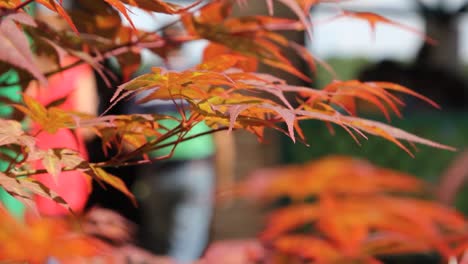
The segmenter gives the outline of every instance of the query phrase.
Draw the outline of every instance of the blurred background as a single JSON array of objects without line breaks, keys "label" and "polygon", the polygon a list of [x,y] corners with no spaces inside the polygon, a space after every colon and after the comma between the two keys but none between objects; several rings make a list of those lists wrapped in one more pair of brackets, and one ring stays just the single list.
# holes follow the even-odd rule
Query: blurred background
[{"label": "blurred background", "polygon": [[[301,123],[309,146],[299,143],[294,144],[290,139],[275,132],[267,132],[265,143],[259,144],[254,136],[238,132],[234,133],[235,144],[234,177],[237,182],[244,179],[255,169],[281,164],[300,163],[330,155],[350,155],[367,159],[377,165],[411,173],[434,184],[445,192],[439,197],[446,202],[455,204],[463,213],[468,213],[468,192],[463,184],[468,174],[468,155],[465,149],[468,145],[467,95],[468,45],[468,23],[467,0],[434,0],[430,1],[404,0],[356,0],[337,3],[323,4],[311,11],[311,18],[314,29],[311,39],[298,32],[288,33],[288,38],[307,45],[311,53],[333,69],[333,73],[320,65],[315,73],[300,64],[300,60],[296,58],[297,66],[313,76],[313,83],[306,83],[291,76],[265,67],[261,70],[285,79],[292,84],[305,85],[320,89],[334,79],[346,80],[357,79],[363,81],[390,81],[406,86],[438,102],[443,109],[434,109],[413,98],[402,98],[408,106],[403,110],[404,118],[393,117],[391,124],[417,135],[458,148],[459,152],[450,152],[416,145],[414,158],[390,142],[374,137],[361,141],[361,145],[356,144],[346,132],[337,127],[335,135],[331,135],[326,126],[319,122],[310,121]],[[261,228],[265,209],[240,201],[216,204],[210,227],[210,240],[254,237]],[[169,59],[168,64],[171,69],[180,70],[192,67],[201,61],[204,40],[182,45]],[[373,12],[386,17],[406,27],[377,24],[375,36],[365,21],[348,18],[336,18],[341,8],[354,11]],[[144,13],[134,9],[129,12],[135,24],[141,29],[154,31],[173,22],[176,17]],[[249,1],[248,9],[234,11],[244,15],[251,14],[267,13],[265,1]],[[149,52],[144,52],[143,59],[146,66],[140,72],[146,72],[150,66],[159,66],[163,64],[162,60]],[[278,16],[296,18],[289,10],[277,2],[275,11]],[[361,105],[364,115],[384,121],[382,116]],[[437,44],[431,45],[415,32],[420,32],[436,40]],[[171,1],[185,5],[192,1]]]},{"label": "blurred background", "polygon": [[[135,167],[105,168],[108,172],[122,179],[138,200],[139,207],[135,207],[127,196],[112,188],[104,188],[95,182],[86,207],[86,232],[115,245],[120,254],[127,255],[122,249],[131,245],[129,252],[149,259],[154,254],[173,257],[183,261],[192,261],[202,256],[208,245],[216,241],[256,237],[263,228],[265,217],[276,204],[262,205],[233,198],[229,193],[238,183],[253,175],[258,169],[289,164],[300,164],[332,155],[344,155],[366,159],[377,166],[409,173],[432,184],[432,197],[456,208],[468,215],[468,190],[465,186],[468,176],[468,0],[323,0],[321,4],[311,9],[310,18],[314,33],[308,37],[302,32],[285,32],[285,37],[305,46],[317,60],[317,69],[311,70],[294,52],[285,54],[301,72],[309,74],[313,82],[307,83],[287,73],[262,65],[259,70],[285,80],[290,84],[321,89],[335,80],[384,81],[403,85],[437,102],[442,107],[438,110],[414,97],[396,95],[407,105],[402,109],[403,119],[393,115],[389,122],[380,112],[361,101],[357,103],[359,116],[382,121],[421,137],[455,147],[459,151],[453,152],[417,145],[406,145],[414,153],[414,157],[387,140],[371,136],[356,143],[346,131],[336,126],[334,133],[321,121],[300,121],[307,143],[293,143],[290,138],[275,131],[266,130],[264,142],[260,143],[254,135],[239,130],[231,134],[215,133],[180,144],[170,159]],[[184,28],[177,23],[178,17],[145,12],[129,7],[129,15],[138,29],[157,33],[172,45],[165,60],[147,49],[142,52],[142,66],[134,76],[124,76],[119,65],[120,61],[112,57],[103,63],[113,77],[109,86],[96,70],[92,76],[93,95],[96,89],[96,103],[87,96],[85,101],[76,104],[92,106],[100,115],[108,108],[115,89],[127,78],[150,72],[151,67],[165,67],[171,70],[185,70],[201,62],[207,41],[195,41],[184,43],[178,39]],[[169,100],[155,100],[143,105],[137,105],[131,100],[122,100],[106,114],[162,113],[180,117],[182,112]],[[246,7],[236,7],[234,15],[268,15],[266,1],[251,0]],[[372,12],[389,19],[373,28],[364,20],[342,15],[344,10],[359,12]],[[82,17],[95,7],[93,0],[65,0],[63,6]],[[102,143],[96,136],[87,142],[90,162],[98,162],[108,159],[102,150]],[[279,1],[275,1],[275,16],[296,19],[296,15]],[[36,13],[47,16],[54,13],[39,6]],[[186,6],[195,2],[190,0],[178,1],[168,1]],[[206,132],[209,127],[197,127],[197,133]],[[160,157],[168,153],[154,152],[149,154]],[[167,127],[177,126],[177,122],[162,124]],[[41,66],[48,67],[51,62],[45,59]],[[50,19],[50,25],[61,25]],[[122,21],[129,23],[123,16]]]},{"label": "blurred background", "polygon": [[[258,148],[253,139],[250,143],[243,135],[236,135],[238,158],[235,162],[240,163],[237,173],[239,179],[245,177],[251,169],[278,163],[301,163],[332,154],[350,155],[367,159],[377,165],[411,173],[443,189],[440,199],[453,204],[464,213],[468,213],[468,192],[463,184],[468,173],[468,161],[464,152],[468,144],[467,96],[468,28],[468,19],[465,0],[410,1],[406,0],[358,0],[344,2],[340,4],[323,4],[313,9],[310,15],[315,29],[312,39],[300,35],[293,36],[299,42],[304,41],[311,52],[331,67],[340,80],[358,79],[362,81],[390,81],[404,85],[432,99],[441,105],[441,111],[412,98],[403,98],[406,104],[403,120],[393,116],[391,124],[420,136],[456,147],[459,152],[448,152],[422,146],[416,146],[414,158],[386,140],[374,137],[361,141],[361,146],[357,145],[346,132],[337,127],[334,137],[323,123],[310,121],[300,123],[310,147],[299,143],[293,144],[290,139],[276,134],[270,134],[270,142]],[[262,218],[261,209],[250,207],[239,202],[228,208],[218,208],[214,224],[214,238],[248,236],[257,229]],[[419,35],[396,26],[377,24],[374,38],[369,26],[365,21],[348,18],[332,19],[340,13],[337,6],[353,11],[374,12],[429,36],[437,41],[437,45],[428,45]],[[320,66],[311,85],[315,88],[321,88],[335,78],[333,74]],[[366,113],[374,118],[386,121],[379,114]],[[283,10],[285,16],[294,16]]]}]

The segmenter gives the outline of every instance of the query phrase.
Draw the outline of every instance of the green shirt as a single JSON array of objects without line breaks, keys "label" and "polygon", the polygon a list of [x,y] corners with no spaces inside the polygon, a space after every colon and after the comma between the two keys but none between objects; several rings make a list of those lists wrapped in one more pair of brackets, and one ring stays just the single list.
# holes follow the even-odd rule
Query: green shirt
[{"label": "green shirt", "polygon": [[[18,85],[10,85],[18,82],[19,80],[17,73],[13,70],[9,70],[0,76],[0,90],[0,98],[4,98],[14,102],[20,102],[21,98],[21,87]],[[13,106],[5,105],[3,101],[0,101],[0,117],[5,118],[11,115],[13,111]]]},{"label": "green shirt", "polygon": [[[215,151],[214,141],[212,135],[208,134],[208,135],[201,136],[179,143],[176,147],[171,160],[186,160],[201,159],[209,157],[213,155]],[[204,123],[199,123],[190,130],[184,137],[185,138],[209,131],[211,129]],[[169,154],[171,151],[173,146],[169,146],[161,149],[156,150],[150,153],[152,157],[153,156],[163,156]],[[170,119],[166,119],[158,122],[169,129],[175,128],[179,123],[178,121]],[[161,142],[162,144],[172,142],[177,140],[179,138],[177,136],[173,136]],[[175,115],[172,113],[166,113],[168,114]]]}]

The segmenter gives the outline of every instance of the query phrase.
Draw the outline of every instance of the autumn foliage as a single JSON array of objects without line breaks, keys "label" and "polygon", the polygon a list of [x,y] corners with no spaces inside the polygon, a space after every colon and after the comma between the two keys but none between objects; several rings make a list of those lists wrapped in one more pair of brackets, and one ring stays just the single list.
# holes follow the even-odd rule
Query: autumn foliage
[{"label": "autumn foliage", "polygon": [[1,219],[0,240],[3,244],[0,250],[1,259],[16,263],[25,261],[29,263],[43,263],[52,256],[60,261],[66,261],[83,259],[92,257],[102,253],[106,249],[105,245],[90,237],[81,232],[76,220],[74,226],[72,222],[61,219],[55,219],[41,218],[36,215],[29,215],[24,223],[19,222],[11,216],[2,208],[0,213]]},{"label": "autumn foliage", "polygon": [[465,236],[467,229],[467,223],[462,215],[453,210],[438,203],[427,200],[429,185],[409,175],[391,170],[377,167],[365,161],[347,157],[333,156],[302,165],[292,165],[283,167],[261,170],[255,173],[244,183],[239,186],[238,192],[241,196],[264,203],[271,203],[277,199],[287,197],[291,201],[287,206],[276,209],[268,216],[266,227],[260,235],[260,240],[275,251],[277,259],[308,260],[314,263],[381,263],[378,258],[383,256],[438,252],[445,260],[457,255],[461,245],[459,239]]},{"label": "autumn foliage", "polygon": [[[24,93],[21,102],[6,102],[15,107],[15,115],[0,119],[0,136],[1,158],[10,164],[0,175],[0,186],[12,195],[33,208],[33,197],[37,195],[49,198],[69,209],[68,202],[32,176],[46,172],[57,178],[63,171],[81,171],[90,179],[109,184],[134,199],[132,194],[120,179],[106,172],[105,167],[134,165],[169,158],[173,154],[149,158],[148,152],[168,147],[176,148],[179,143],[201,135],[186,136],[194,126],[203,122],[212,129],[205,134],[225,130],[246,130],[262,140],[265,128],[277,130],[296,141],[308,142],[300,127],[301,120],[316,120],[345,129],[357,143],[371,135],[383,137],[412,155],[411,147],[405,141],[449,150],[453,148],[417,136],[383,123],[359,117],[356,105],[360,100],[371,104],[388,119],[393,115],[400,116],[404,103],[394,93],[410,94],[436,107],[435,102],[400,85],[386,82],[334,81],[322,89],[291,85],[284,80],[267,73],[258,72],[259,65],[263,64],[286,72],[308,82],[314,78],[294,66],[284,52],[294,51],[313,71],[322,64],[305,47],[284,37],[280,31],[301,31],[313,38],[313,27],[308,18],[310,7],[332,1],[302,0],[266,0],[269,14],[245,16],[233,15],[233,8],[247,8],[251,1],[227,0],[197,1],[185,7],[159,0],[78,0],[80,8],[66,11],[59,0],[1,0],[0,5],[0,73],[15,69],[19,77],[17,82],[2,83],[2,88],[18,84],[24,90],[33,79],[45,85],[48,77],[82,64],[89,64],[108,81],[103,61],[110,58],[116,58],[125,82],[117,86],[109,107],[138,95],[141,103],[162,99],[172,101],[178,108],[180,115],[174,116],[161,114],[105,115],[96,116],[60,109],[60,102],[44,105]],[[295,205],[273,213],[261,237],[262,241],[282,254],[328,263],[351,258],[377,263],[376,255],[426,251],[437,251],[447,258],[452,252],[452,247],[447,245],[447,236],[465,231],[464,219],[448,209],[413,197],[424,189],[422,183],[399,173],[375,168],[363,162],[340,158],[302,166],[282,168],[272,174],[277,175],[263,183],[261,192],[256,192],[263,200],[285,195],[302,202],[310,194],[318,199],[317,203]],[[29,121],[38,124],[41,130],[52,134],[61,129],[77,130],[85,127],[102,139],[104,153],[114,153],[106,162],[90,163],[76,151],[64,148],[44,149],[37,147],[35,135],[25,126]],[[183,44],[200,39],[208,40],[201,63],[190,69],[176,71],[163,67],[153,67],[151,72],[132,78],[140,65],[142,49],[146,49],[166,60],[171,50]],[[162,25],[159,30],[152,32],[138,31],[129,16],[126,5],[152,12],[181,16],[176,22],[182,29],[166,36],[160,33],[172,25]],[[45,220],[31,220],[27,226],[17,226],[11,218],[2,218],[0,233],[2,243],[25,237],[26,232],[36,238],[36,226],[42,232],[49,227],[57,232],[43,237],[45,245],[62,234],[62,224],[51,224]],[[32,2],[43,5],[60,16],[68,25],[69,29],[55,29],[52,25],[34,18],[25,11]],[[380,23],[390,24],[420,35],[423,40],[433,41],[421,33],[375,14],[342,10],[334,20],[344,16],[367,21],[372,29]],[[57,70],[41,72],[34,59],[37,53],[52,57]],[[62,256],[69,243],[83,243],[67,239],[60,252],[39,253],[29,260],[38,262],[48,255]],[[296,15],[296,19],[277,17],[274,11],[278,6],[291,9]],[[0,251],[3,258],[18,260],[13,242],[11,252]],[[310,223],[315,227],[310,231],[293,235],[292,231]],[[161,120],[172,120],[180,124],[174,128],[164,127]],[[61,66],[64,56],[73,56],[78,60]],[[119,12],[131,25],[125,27]],[[32,165],[42,163],[42,170]],[[250,193],[247,186],[243,194]]]}]

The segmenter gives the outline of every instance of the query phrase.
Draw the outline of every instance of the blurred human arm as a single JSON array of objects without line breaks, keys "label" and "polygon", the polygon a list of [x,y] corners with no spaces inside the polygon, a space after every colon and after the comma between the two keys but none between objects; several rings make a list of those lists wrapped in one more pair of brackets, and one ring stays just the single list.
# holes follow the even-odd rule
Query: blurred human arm
[{"label": "blurred human arm", "polygon": [[[85,71],[77,78],[76,83],[76,89],[74,90],[72,95],[75,101],[76,111],[92,115],[97,115],[99,101],[97,91],[97,87],[95,78],[94,74],[91,70]],[[80,128],[78,130],[82,137],[87,141],[93,138],[94,134],[92,130],[88,128]]]},{"label": "blurred human arm", "polygon": [[219,263],[219,260],[222,259],[224,264],[235,264],[258,263],[263,259],[266,253],[264,248],[259,241],[251,239],[253,240],[229,240],[217,241],[211,244],[202,258],[193,264],[215,264]]}]

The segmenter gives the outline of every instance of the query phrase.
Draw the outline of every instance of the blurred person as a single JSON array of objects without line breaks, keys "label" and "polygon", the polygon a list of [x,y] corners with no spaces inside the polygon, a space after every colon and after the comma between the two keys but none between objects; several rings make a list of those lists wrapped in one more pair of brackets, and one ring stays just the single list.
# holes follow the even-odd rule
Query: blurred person
[{"label": "blurred person", "polygon": [[[26,89],[26,93],[45,106],[57,101],[64,99],[58,107],[64,110],[71,110],[96,115],[97,107],[97,97],[94,76],[90,65],[82,64],[53,75],[48,78],[47,86],[43,86],[36,81],[32,81]],[[81,171],[69,171],[60,173],[56,180],[49,174],[42,174],[33,176],[48,187],[56,192],[66,201],[73,211],[78,212],[83,210],[91,187],[89,179]],[[36,135],[37,146],[44,150],[55,148],[66,148],[78,151],[84,158],[88,158],[84,142],[91,135],[89,131],[81,129],[74,131],[67,129],[61,129],[52,134],[42,130],[37,123],[30,124],[31,133]],[[68,213],[66,209],[52,200],[42,197],[36,197],[35,201],[39,211],[42,215],[59,216]],[[44,21],[56,30],[68,29],[66,22],[56,14],[51,12],[43,6],[37,5],[37,19]],[[36,62],[42,73],[57,70],[57,66],[54,62],[52,57],[45,54],[36,54]],[[61,66],[69,65],[79,59],[67,54],[60,59]],[[36,164],[37,168],[41,168],[42,164]]]},{"label": "blurred person", "polygon": [[[32,82],[27,89],[27,93],[44,106],[66,97],[64,102],[58,107],[64,110],[70,110],[82,112],[92,113],[88,107],[94,96],[87,96],[86,93],[92,94],[91,89],[95,86],[91,69],[86,65],[81,65],[48,78],[48,85],[44,88],[36,82]],[[34,177],[47,186],[58,193],[70,206],[75,211],[80,212],[84,207],[89,191],[89,181],[83,173],[79,171],[70,171],[68,172],[61,172],[56,181],[51,174],[45,174],[35,175]],[[31,133],[36,135],[37,145],[40,149],[47,150],[53,148],[66,148],[78,151],[86,160],[87,154],[84,143],[85,136],[77,131],[76,136],[70,129],[61,129],[54,133],[50,133],[42,130],[38,124],[32,122],[31,127]],[[43,197],[37,197],[36,202],[40,212],[47,215],[61,215],[67,213],[65,209],[54,201]],[[76,60],[70,57],[64,60],[69,64]],[[45,58],[40,58],[40,65],[47,65]],[[43,167],[38,164],[38,168]]]},{"label": "blurred person", "polygon": [[[219,132],[195,138],[178,144],[170,159],[136,167],[137,181],[132,188],[140,202],[141,214],[141,239],[144,246],[156,254],[168,255],[183,263],[195,261],[201,256],[209,240],[210,226],[214,208],[214,195],[215,189],[228,189],[232,184],[234,177],[234,146],[233,137],[227,132]],[[179,111],[183,111],[188,107],[187,103],[176,100],[177,105],[171,100],[155,100],[148,103],[130,106],[129,113],[151,113],[166,114],[180,118]],[[182,70],[189,67],[194,62],[187,59],[192,57],[184,52],[194,54],[200,52],[184,46],[171,51],[166,62],[166,66],[173,70]],[[205,123],[199,123],[185,137],[209,131],[210,129]],[[160,157],[170,153],[172,147],[167,147],[150,153],[150,157]],[[176,127],[179,122],[171,120],[161,120],[160,124],[170,129]],[[177,34],[178,30],[170,27],[163,33],[170,42],[171,34]],[[149,66],[158,66],[154,63],[149,62]],[[178,138],[170,138],[169,142]]]},{"label": "blurred person", "polygon": [[[223,185],[223,189],[227,188],[233,176],[226,176],[233,170],[230,159],[233,155],[233,146],[232,137],[219,131],[212,136],[204,136],[181,143],[177,146],[173,157],[168,160],[138,167],[137,172],[138,179],[133,188],[140,202],[142,222],[142,243],[149,249],[158,254],[167,254],[182,262],[194,260],[201,256],[209,240],[210,225],[214,207],[213,205],[216,180]],[[216,173],[216,160],[225,162],[223,168]],[[208,131],[202,123],[192,132],[199,132]],[[157,156],[161,155],[153,153]]]},{"label": "blurred person", "polygon": [[[41,87],[36,81],[32,81],[25,92],[44,105],[48,104],[64,97],[69,96],[62,105],[63,109],[94,113],[94,82],[87,66],[81,66],[50,77],[48,87]],[[81,173],[65,172],[59,178],[58,185],[51,179],[50,175],[36,175],[39,180],[56,191],[76,210],[81,210],[87,194],[88,184]],[[75,137],[71,131],[63,130],[53,135],[40,131],[37,124],[29,124],[25,121],[24,126],[32,130],[33,134],[37,133],[37,145],[43,149],[54,147],[67,147],[85,153],[82,142],[82,136]],[[5,85],[0,91],[2,98],[9,103],[16,103],[21,101],[21,85],[9,85],[19,81],[17,73],[11,70],[3,74],[0,78]],[[0,189],[0,199],[7,209],[17,217],[22,218],[25,206],[2,189]],[[36,14],[37,18],[49,23],[53,27],[58,30],[66,28],[66,23],[56,15],[39,5]],[[67,212],[53,201],[38,196],[36,200],[38,208],[41,213],[51,215],[63,214]],[[37,54],[35,58],[40,70],[44,72],[53,70],[53,61],[46,56]],[[13,108],[6,105],[1,107],[0,117],[12,118]],[[69,56],[64,58],[62,64],[72,63],[75,59]],[[3,161],[0,164],[0,170],[5,170],[9,164]],[[85,136],[90,134],[82,131]]]},{"label": "blurred person", "polygon": [[[127,100],[122,100],[116,103],[111,100],[118,86],[127,81],[128,76],[124,76],[118,61],[114,56],[99,62],[103,70],[94,69],[94,76],[96,80],[96,84],[98,97],[97,108],[98,115],[122,115],[127,114]],[[124,217],[137,226],[140,222],[140,210],[128,196],[105,182],[92,181],[92,190],[89,196],[86,206],[86,211],[91,210],[96,206],[104,208]],[[89,154],[89,161],[95,163],[104,162],[119,154],[120,150],[117,148],[112,148],[103,150],[103,139],[100,137],[94,137],[85,143]],[[84,15],[96,12],[99,9],[112,9],[113,7],[105,1],[97,4],[92,0],[63,0],[72,4],[74,13],[78,18]],[[135,172],[135,166],[119,166],[103,168],[106,172],[118,177],[130,190],[136,178]]]}]

